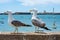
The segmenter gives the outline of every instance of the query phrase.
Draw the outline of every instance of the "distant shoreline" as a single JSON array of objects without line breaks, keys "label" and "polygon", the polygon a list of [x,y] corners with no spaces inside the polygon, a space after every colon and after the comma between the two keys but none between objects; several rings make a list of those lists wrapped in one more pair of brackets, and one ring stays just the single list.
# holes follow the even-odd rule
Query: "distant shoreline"
[{"label": "distant shoreline", "polygon": [[[31,13],[27,12],[21,12],[17,13],[13,13],[13,15],[31,15]],[[38,15],[60,15],[60,13],[38,13]],[[0,13],[0,15],[9,15],[6,13]]]}]

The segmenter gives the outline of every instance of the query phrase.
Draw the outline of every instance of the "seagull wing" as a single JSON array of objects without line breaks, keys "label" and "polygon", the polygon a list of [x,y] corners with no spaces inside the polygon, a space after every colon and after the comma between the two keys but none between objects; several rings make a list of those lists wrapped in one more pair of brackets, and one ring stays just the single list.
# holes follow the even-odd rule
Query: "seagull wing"
[{"label": "seagull wing", "polygon": [[11,22],[13,25],[17,27],[22,26],[30,26],[32,25],[25,24],[20,21],[15,20]]},{"label": "seagull wing", "polygon": [[41,23],[41,22],[35,19],[32,19],[33,26],[34,25],[38,27],[46,29],[46,30],[50,30],[51,31],[49,28],[45,27],[45,23]]},{"label": "seagull wing", "polygon": [[[32,19],[33,26],[34,25],[39,27],[43,27],[41,21],[34,19]],[[45,27],[45,24],[44,25]]]}]

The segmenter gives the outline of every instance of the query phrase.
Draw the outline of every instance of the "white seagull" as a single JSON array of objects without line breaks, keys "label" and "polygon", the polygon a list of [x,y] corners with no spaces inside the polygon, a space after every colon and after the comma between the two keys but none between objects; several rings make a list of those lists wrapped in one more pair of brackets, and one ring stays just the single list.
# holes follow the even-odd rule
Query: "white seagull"
[{"label": "white seagull", "polygon": [[25,24],[20,21],[16,20],[12,18],[12,12],[11,11],[7,11],[8,15],[8,22],[10,25],[15,27],[15,29],[14,33],[16,33],[17,32],[18,34],[18,27],[24,26],[31,27],[31,25]]},{"label": "white seagull", "polygon": [[35,27],[36,25],[35,29],[35,33],[37,31],[36,28],[37,26],[39,29],[39,27],[47,30],[51,30],[49,28],[45,27],[46,24],[40,19],[37,17],[37,10],[34,9],[29,11],[32,13],[32,23]]}]

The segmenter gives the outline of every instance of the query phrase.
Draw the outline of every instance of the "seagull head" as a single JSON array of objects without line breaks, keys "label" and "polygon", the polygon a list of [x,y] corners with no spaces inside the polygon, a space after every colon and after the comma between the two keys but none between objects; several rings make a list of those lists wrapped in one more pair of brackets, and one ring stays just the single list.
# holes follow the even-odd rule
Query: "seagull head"
[{"label": "seagull head", "polygon": [[12,12],[10,10],[6,12],[8,14],[12,14]]},{"label": "seagull head", "polygon": [[36,8],[33,9],[29,11],[31,12],[29,13],[33,14],[37,14],[38,12]]}]

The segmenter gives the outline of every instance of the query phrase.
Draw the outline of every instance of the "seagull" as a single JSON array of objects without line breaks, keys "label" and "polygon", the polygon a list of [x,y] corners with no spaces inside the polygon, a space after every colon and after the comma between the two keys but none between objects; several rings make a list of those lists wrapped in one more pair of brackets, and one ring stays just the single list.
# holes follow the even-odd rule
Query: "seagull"
[{"label": "seagull", "polygon": [[14,33],[18,33],[18,27],[24,26],[31,27],[31,25],[26,24],[21,22],[21,21],[16,20],[12,18],[12,12],[11,11],[7,11],[8,15],[8,24],[15,27],[15,29]]},{"label": "seagull", "polygon": [[4,24],[4,22],[2,21],[0,21],[1,24]]},{"label": "seagull", "polygon": [[41,28],[48,30],[51,30],[49,28],[45,27],[46,24],[40,19],[37,17],[37,10],[34,9],[29,11],[32,13],[32,20],[31,18],[32,22],[32,23],[35,27],[35,32],[37,32],[37,29],[36,29],[38,26],[38,29]]}]

